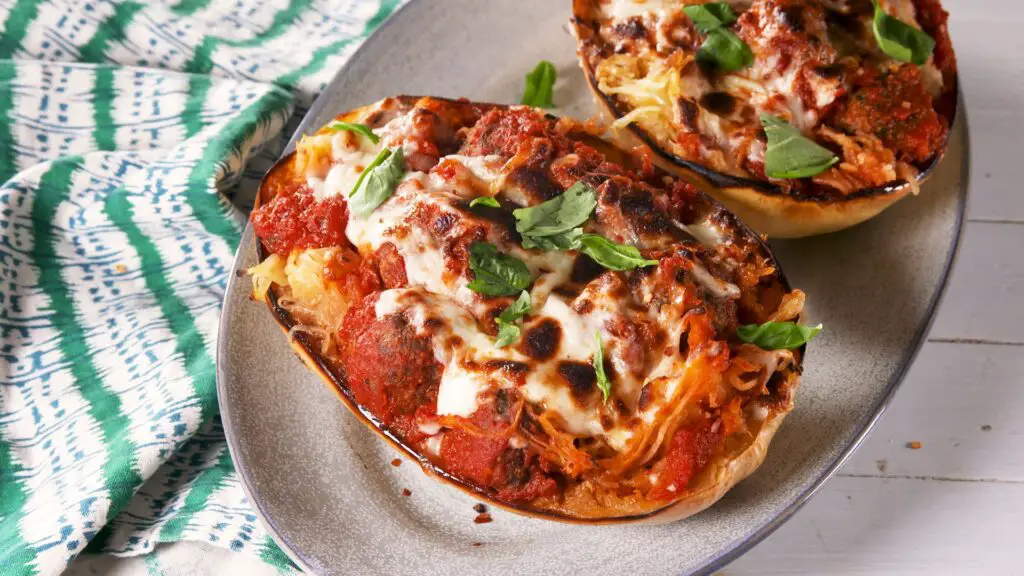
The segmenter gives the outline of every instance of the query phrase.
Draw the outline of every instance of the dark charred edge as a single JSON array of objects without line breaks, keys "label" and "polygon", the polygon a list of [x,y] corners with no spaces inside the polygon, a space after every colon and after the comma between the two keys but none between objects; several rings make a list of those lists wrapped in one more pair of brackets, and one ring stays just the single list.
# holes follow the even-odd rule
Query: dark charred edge
[{"label": "dark charred edge", "polygon": [[[698,175],[716,188],[747,188],[768,196],[789,198],[794,201],[807,202],[817,205],[842,204],[851,201],[893,195],[903,192],[910,184],[905,179],[896,180],[881,186],[861,189],[840,197],[822,196],[797,192],[787,192],[781,187],[766,180],[734,176],[717,171],[696,162],[684,159],[659,146],[645,131],[631,123],[625,128],[645,144],[662,159]],[[956,71],[953,83],[935,101],[948,100],[951,108],[948,114],[943,113],[942,107],[932,107],[947,120],[949,128],[941,149],[930,161],[912,164],[918,171],[916,179],[919,184],[925,182],[944,157],[950,141],[953,127],[959,111],[958,87],[960,75]],[[583,40],[581,36],[578,58],[592,92],[600,98],[617,119],[625,115],[615,98],[600,91],[593,67],[582,49],[587,44],[598,45],[593,41]],[[597,23],[576,12],[571,20],[578,26],[594,26],[593,37],[597,36]],[[934,37],[936,29],[925,30]],[[578,1],[574,3],[574,11],[580,6]],[[918,0],[913,0],[916,8]]]},{"label": "dark charred edge", "polygon": [[[679,500],[669,502],[664,506],[641,514],[595,518],[583,518],[556,511],[517,505],[502,501],[478,487],[462,480],[435,465],[418,451],[406,444],[383,424],[375,415],[357,402],[349,390],[344,376],[337,374],[329,362],[316,349],[316,343],[304,332],[289,333],[298,323],[278,301],[277,291],[272,284],[267,293],[267,307],[288,338],[299,344],[307,359],[313,362],[322,379],[328,381],[347,409],[364,423],[378,432],[396,449],[418,463],[425,473],[438,477],[464,491],[512,512],[578,525],[600,525],[638,522],[656,516],[677,504]],[[776,270],[773,275],[789,293],[792,289],[767,242],[720,203],[698,189],[696,195],[710,207],[704,219],[713,221],[729,233],[730,238],[753,243]],[[262,193],[266,179],[278,166],[288,161],[295,152],[285,153],[267,172],[260,184],[253,209],[258,209],[262,203]],[[481,109],[509,108],[509,105],[470,102],[463,100],[438,97],[430,98],[460,105],[472,105]],[[254,236],[258,262],[262,262],[271,255],[259,238]],[[799,377],[806,345],[796,350],[796,366],[791,369]],[[410,95],[393,96],[401,105],[413,105],[422,97]],[[578,139],[591,138],[613,145],[592,134],[581,132],[570,136]],[[548,120],[557,121],[558,117],[545,113]],[[632,161],[634,157],[624,151],[623,157]],[[654,167],[657,172],[674,177],[660,168]],[[346,116],[351,110],[335,117]]]}]

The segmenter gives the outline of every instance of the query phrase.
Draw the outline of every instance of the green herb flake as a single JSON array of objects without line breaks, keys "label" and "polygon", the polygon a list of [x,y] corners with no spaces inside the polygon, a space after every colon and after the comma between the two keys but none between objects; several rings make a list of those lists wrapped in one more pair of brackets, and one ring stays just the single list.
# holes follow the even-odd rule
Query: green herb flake
[{"label": "green herb flake", "polygon": [[528,106],[546,108],[554,108],[553,95],[554,85],[557,79],[557,70],[552,62],[545,60],[537,64],[534,70],[526,75],[521,103]]},{"label": "green herb flake", "polygon": [[516,220],[516,229],[523,237],[548,237],[566,233],[586,222],[597,205],[597,193],[594,188],[583,182],[577,182],[562,194],[538,205],[514,210],[513,215]]},{"label": "green herb flake", "polygon": [[753,62],[754,56],[748,45],[734,33],[725,28],[717,28],[710,31],[697,54],[697,59],[699,63],[712,66],[722,72],[734,72],[750,66]]},{"label": "green herb flake", "polygon": [[476,242],[470,246],[470,267],[474,274],[474,279],[467,286],[472,290],[487,296],[509,296],[518,294],[527,288],[531,282],[531,275],[525,263],[517,258],[499,252],[494,245],[483,242]]},{"label": "green herb flake", "polygon": [[366,217],[391,196],[404,175],[403,152],[402,148],[398,147],[393,150],[383,148],[373,160],[360,175],[349,196],[348,205],[349,212],[354,216],[361,219]]},{"label": "green herb flake", "polygon": [[600,265],[611,270],[622,271],[657,265],[658,261],[644,258],[637,248],[629,245],[616,243],[596,234],[583,234],[579,239],[579,250],[591,258]]},{"label": "green herb flake", "polygon": [[496,320],[498,327],[498,333],[495,345],[499,348],[503,348],[519,340],[521,332],[521,328],[516,322],[524,316],[528,314],[532,311],[532,305],[530,295],[525,289],[512,304],[503,310]]},{"label": "green herb flake", "polygon": [[766,350],[794,349],[804,345],[822,331],[822,325],[811,327],[797,324],[793,322],[768,322],[758,325],[745,325],[738,328],[737,335],[741,341],[755,345]]},{"label": "green herb flake", "polygon": [[576,227],[564,233],[551,236],[531,237],[533,236],[523,236],[522,245],[524,248],[531,249],[535,248],[547,251],[556,251],[577,250],[581,247],[579,241],[583,234],[583,227]]},{"label": "green herb flake", "polygon": [[611,384],[605,372],[604,368],[603,345],[600,330],[595,335],[596,346],[593,358],[593,367],[595,372],[597,385],[603,395],[603,400],[605,403],[609,399],[611,390]]},{"label": "green herb flake", "polygon": [[874,2],[873,32],[879,47],[886,55],[896,60],[921,65],[925,64],[935,48],[935,42],[933,38],[924,32],[895,18],[886,13],[879,3]]},{"label": "green herb flake", "polygon": [[840,160],[831,151],[804,137],[796,127],[775,116],[763,113],[760,118],[767,136],[767,145],[764,164],[766,175],[771,178],[788,179],[811,177],[825,171]]},{"label": "green herb flake", "polygon": [[372,130],[371,128],[363,124],[355,123],[351,123],[343,121],[334,121],[327,126],[327,129],[333,131],[349,131],[357,133],[365,137],[375,145],[379,143],[380,139]]},{"label": "green herb flake", "polygon": [[469,206],[471,208],[478,206],[485,206],[495,208],[500,208],[501,206],[497,199],[487,196],[483,196],[481,197],[477,197],[470,201]]},{"label": "green herb flake", "polygon": [[697,29],[703,33],[729,25],[737,20],[737,16],[729,4],[720,2],[714,2],[710,3],[684,6],[683,11],[694,23]]}]

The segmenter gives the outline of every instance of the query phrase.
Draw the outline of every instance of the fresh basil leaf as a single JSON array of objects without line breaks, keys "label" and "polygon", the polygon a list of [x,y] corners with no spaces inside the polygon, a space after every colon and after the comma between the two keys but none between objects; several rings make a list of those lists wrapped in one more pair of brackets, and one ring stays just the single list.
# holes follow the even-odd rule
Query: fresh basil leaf
[{"label": "fresh basil leaf", "polygon": [[515,322],[531,312],[532,306],[530,295],[525,289],[516,300],[516,301],[501,312],[496,321],[499,329],[495,345],[499,348],[503,348],[515,342],[520,338],[521,330],[520,326]]},{"label": "fresh basil leaf", "polygon": [[583,230],[580,226],[564,233],[552,236],[543,236],[539,237],[523,236],[522,245],[524,248],[531,249],[535,248],[547,251],[579,250],[579,239],[583,234]]},{"label": "fresh basil leaf", "polygon": [[579,250],[604,267],[613,270],[621,271],[648,266],[657,265],[659,261],[644,259],[637,248],[629,245],[615,243],[597,234],[583,234],[579,239]]},{"label": "fresh basil leaf", "polygon": [[478,242],[470,245],[470,267],[474,274],[474,279],[467,286],[472,290],[488,296],[498,296],[515,295],[526,289],[531,281],[531,276],[526,264],[517,258],[499,252],[496,247],[491,244],[483,242]]},{"label": "fresh basil leaf", "polygon": [[479,205],[496,208],[500,208],[501,206],[497,199],[487,196],[484,196],[475,198],[469,203],[469,207],[471,208]]},{"label": "fresh basil leaf", "polygon": [[707,33],[715,29],[731,24],[737,20],[736,15],[732,8],[729,4],[720,2],[714,2],[710,3],[684,6],[683,11],[694,23],[697,29],[703,33]]},{"label": "fresh basil leaf", "polygon": [[550,61],[544,60],[539,63],[532,72],[526,75],[521,103],[532,107],[553,108],[553,88],[558,76],[555,66]]},{"label": "fresh basil leaf", "polygon": [[340,121],[334,121],[327,126],[327,129],[334,131],[348,131],[355,132],[364,136],[375,145],[379,143],[380,139],[369,127],[363,124]]},{"label": "fresh basil leaf", "polygon": [[521,336],[521,327],[515,323],[509,323],[498,320],[498,333],[495,342],[495,346],[498,348],[504,348],[518,341]]},{"label": "fresh basil leaf", "polygon": [[886,13],[879,3],[875,2],[874,7],[873,32],[879,47],[887,56],[899,61],[910,62],[916,65],[923,65],[932,53],[936,44],[933,38],[924,32]]},{"label": "fresh basil leaf", "polygon": [[373,158],[368,166],[366,166],[357,179],[352,189],[348,194],[349,198],[353,197],[360,188],[363,182],[370,172],[370,171],[378,166],[392,154],[391,150],[387,148],[384,148]]},{"label": "fresh basil leaf", "polygon": [[525,237],[540,237],[553,236],[566,233],[586,222],[597,205],[597,193],[595,189],[583,182],[577,182],[562,194],[538,205],[514,210],[513,215],[516,220],[516,230]]},{"label": "fresh basil leaf", "polygon": [[403,152],[402,147],[392,150],[385,148],[380,152],[361,174],[349,196],[348,205],[349,212],[357,218],[364,218],[371,213],[391,196],[404,175]]},{"label": "fresh basil leaf", "polygon": [[596,376],[596,382],[603,395],[604,402],[607,402],[611,391],[611,384],[605,373],[603,358],[603,345],[600,331],[595,332],[596,347],[593,359],[593,366]]},{"label": "fresh basil leaf", "polygon": [[518,298],[509,306],[503,310],[498,319],[505,322],[513,322],[530,313],[532,309],[532,304],[529,292],[524,290],[520,294]]},{"label": "fresh basil leaf", "polygon": [[801,325],[791,322],[767,322],[759,325],[745,325],[738,328],[737,335],[743,342],[750,343],[767,350],[790,349],[797,348],[807,343],[822,331],[822,325],[812,327]]},{"label": "fresh basil leaf", "polygon": [[772,178],[787,179],[810,177],[819,174],[840,161],[831,151],[804,137],[796,127],[777,117],[769,114],[762,114],[760,118],[767,136],[767,147],[764,158],[764,166],[766,175]]},{"label": "fresh basil leaf", "polygon": [[708,32],[707,37],[698,52],[697,57],[699,63],[709,64],[723,72],[732,72],[748,67],[753,63],[754,57],[752,51],[745,42],[728,29],[722,28],[717,28]]}]

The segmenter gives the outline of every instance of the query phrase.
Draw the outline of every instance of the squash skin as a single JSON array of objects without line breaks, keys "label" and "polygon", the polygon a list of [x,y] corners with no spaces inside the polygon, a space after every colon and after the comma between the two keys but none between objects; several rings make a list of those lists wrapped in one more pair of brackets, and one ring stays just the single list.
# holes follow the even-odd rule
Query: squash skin
[{"label": "squash skin", "polygon": [[[614,134],[615,143],[624,148],[646,145],[653,153],[654,161],[660,168],[693,184],[723,204],[755,230],[772,238],[799,238],[834,232],[857,225],[876,216],[925,183],[942,160],[948,147],[959,106],[957,77],[954,63],[946,89],[933,105],[945,119],[949,128],[945,142],[939,152],[920,170],[914,185],[902,180],[895,181],[879,187],[861,189],[839,199],[828,199],[789,195],[767,180],[737,177],[716,171],[696,162],[681,158],[662,147],[648,134],[633,123]],[[573,0],[572,26],[578,43],[578,60],[600,115],[611,122],[625,115],[611,96],[600,91],[594,68],[585,55],[599,46],[592,25],[594,21],[593,7],[596,0]],[[951,46],[943,23],[939,29],[925,29],[931,35],[939,37],[946,46]],[[933,7],[936,0],[913,0],[918,7],[929,1]]]},{"label": "squash skin", "polygon": [[[375,415],[357,402],[344,377],[332,360],[321,354],[320,341],[306,332],[290,333],[297,322],[279,302],[277,291],[272,287],[268,292],[266,304],[297,356],[331,388],[348,410],[398,451],[419,464],[425,473],[477,499],[510,512],[536,518],[585,525],[627,524],[662,524],[677,521],[702,511],[715,503],[730,489],[756,470],[764,460],[772,438],[785,417],[792,408],[792,403],[770,409],[758,432],[742,450],[728,459],[714,458],[687,490],[686,495],[655,510],[641,513],[603,517],[583,516],[570,509],[539,509],[526,506],[515,506],[495,499],[475,486],[449,474],[386,429]],[[755,243],[776,269],[775,275],[787,292],[790,287],[763,240],[713,200],[703,197],[709,209],[708,217],[713,218],[732,237]],[[283,158],[268,172],[260,186],[254,209],[269,201],[285,187],[294,170],[295,154],[291,153]],[[367,123],[384,106],[410,107],[421,99],[416,96],[399,96],[338,115],[337,120]],[[578,137],[617,163],[635,166],[640,160],[609,143],[591,135],[580,133]],[[799,374],[804,350],[794,350],[795,361],[789,375],[789,391],[794,395],[799,387]],[[456,106],[474,106],[485,110],[501,106],[437,99]],[[266,247],[257,239],[257,253],[261,262],[271,255]]]}]

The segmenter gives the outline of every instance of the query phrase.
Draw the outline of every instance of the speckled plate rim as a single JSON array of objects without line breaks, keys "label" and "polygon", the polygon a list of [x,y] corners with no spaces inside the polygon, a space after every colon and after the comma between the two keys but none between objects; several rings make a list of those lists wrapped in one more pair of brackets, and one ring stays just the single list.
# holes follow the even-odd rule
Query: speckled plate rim
[{"label": "speckled plate rim", "polygon": [[[954,230],[939,280],[933,291],[926,310],[899,368],[886,385],[882,398],[858,427],[859,431],[840,452],[806,487],[772,518],[740,538],[735,539],[733,545],[724,549],[691,575],[704,575],[716,572],[741,556],[777,530],[817,494],[862,443],[885,412],[922,346],[944,295],[959,253],[964,226],[970,185],[971,154],[968,110],[960,87],[958,101],[958,115],[962,116],[961,138],[963,150],[961,169],[962,184],[957,199]],[[254,507],[257,516],[271,537],[294,563],[308,573],[317,574],[298,547],[294,546],[266,510],[266,502],[260,498],[239,446],[230,405],[224,400],[227,363],[227,339],[218,337],[216,360],[216,386],[220,413],[229,451],[238,473],[243,491]],[[326,97],[363,51],[371,51],[380,36],[380,31],[390,27],[409,6],[426,0],[411,0],[396,11],[367,39],[338,72],[310,108],[292,136],[282,155],[292,151],[299,135],[320,128],[312,125],[330,100]],[[247,224],[236,254],[222,304],[222,311],[218,327],[219,334],[225,334],[229,326],[232,308],[230,297],[237,281],[244,281],[236,274],[246,250],[250,250],[253,236],[251,224]]]}]

